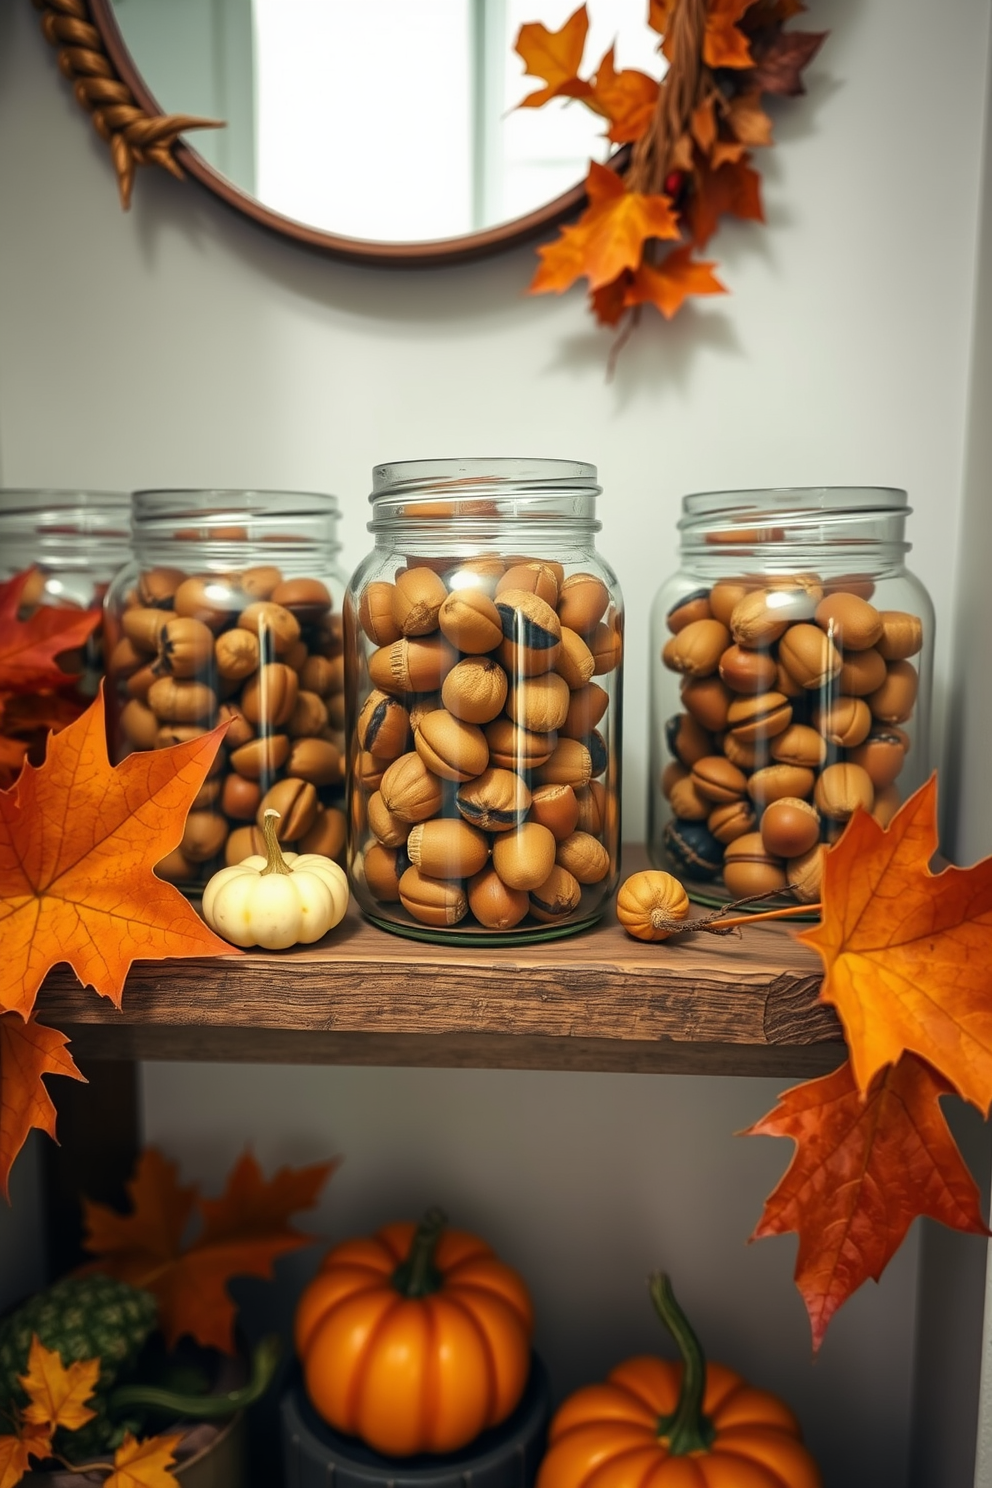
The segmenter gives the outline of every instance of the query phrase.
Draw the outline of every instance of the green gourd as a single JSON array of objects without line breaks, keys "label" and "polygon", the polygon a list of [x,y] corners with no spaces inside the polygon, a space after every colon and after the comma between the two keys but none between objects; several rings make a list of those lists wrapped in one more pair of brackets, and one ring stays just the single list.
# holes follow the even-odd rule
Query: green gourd
[{"label": "green gourd", "polygon": [[129,1423],[108,1417],[108,1398],[118,1381],[129,1376],[140,1352],[158,1322],[157,1302],[151,1294],[102,1275],[67,1277],[31,1297],[0,1323],[0,1410],[9,1413],[28,1401],[17,1380],[26,1372],[32,1337],[36,1334],[46,1348],[58,1351],[63,1364],[100,1357],[101,1369],[95,1396],[87,1403],[97,1413],[95,1419],[76,1432],[58,1432],[55,1445],[73,1461],[84,1461],[119,1444]]}]

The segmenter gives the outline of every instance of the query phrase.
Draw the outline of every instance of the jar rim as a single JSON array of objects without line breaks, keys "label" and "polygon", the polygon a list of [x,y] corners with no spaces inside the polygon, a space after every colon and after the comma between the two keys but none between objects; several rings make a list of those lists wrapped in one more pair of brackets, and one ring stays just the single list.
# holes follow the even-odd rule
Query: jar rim
[{"label": "jar rim", "polygon": [[[233,510],[239,513],[286,518],[295,515],[340,514],[340,504],[336,495],[324,492],[295,490],[288,488],[236,488],[156,487],[135,490],[131,495],[132,520],[135,524],[168,516],[196,515],[200,517],[221,517]],[[217,503],[227,503],[229,511],[211,511],[206,508]],[[278,507],[276,503],[289,498],[294,504],[292,508]],[[185,503],[180,508],[172,503]]]},{"label": "jar rim", "polygon": [[31,487],[0,487],[0,521],[22,516],[38,516],[67,509],[125,511],[130,507],[131,497],[129,492],[81,488]]},{"label": "jar rim", "polygon": [[801,506],[803,510],[835,513],[881,511],[909,514],[907,490],[895,487],[859,485],[823,485],[819,486],[785,486],[770,488],[721,489],[689,493],[682,498],[683,517],[678,525],[687,524],[694,518],[710,515],[729,515],[735,512],[752,517],[756,510],[776,514]]},{"label": "jar rim", "polygon": [[517,494],[539,494],[564,488],[594,496],[601,494],[596,465],[586,462],[544,458],[494,456],[490,457],[450,457],[380,463],[373,467],[373,488],[368,500],[373,503],[399,495],[410,496],[454,488],[465,495],[480,491],[493,494],[496,487],[518,487]]}]

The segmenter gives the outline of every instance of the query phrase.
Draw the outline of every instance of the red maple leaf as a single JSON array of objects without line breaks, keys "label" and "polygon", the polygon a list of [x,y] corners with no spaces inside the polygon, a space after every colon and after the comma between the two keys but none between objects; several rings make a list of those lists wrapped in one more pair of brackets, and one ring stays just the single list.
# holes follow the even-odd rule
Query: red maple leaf
[{"label": "red maple leaf", "polygon": [[74,678],[56,665],[56,656],[83,646],[100,622],[100,611],[39,606],[27,621],[18,618],[21,594],[30,576],[30,572],[23,572],[0,584],[0,691],[34,692],[73,684]]},{"label": "red maple leaf", "polygon": [[796,1086],[781,1097],[778,1107],[743,1134],[792,1137],[797,1146],[791,1165],[767,1201],[753,1239],[795,1231],[800,1235],[795,1278],[810,1315],[814,1351],[819,1348],[832,1315],[869,1276],[877,1281],[917,1215],[926,1215],[958,1230],[988,1235],[980,1210],[978,1191],[948,1128],[938,1101],[950,1088],[928,1065],[908,1054],[877,1076],[863,1099],[847,1062],[833,1074]]}]

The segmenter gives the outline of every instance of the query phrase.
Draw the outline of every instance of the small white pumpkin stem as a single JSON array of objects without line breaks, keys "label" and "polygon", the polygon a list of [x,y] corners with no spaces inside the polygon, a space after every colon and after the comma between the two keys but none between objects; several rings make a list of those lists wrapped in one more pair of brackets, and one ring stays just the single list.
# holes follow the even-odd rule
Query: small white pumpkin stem
[{"label": "small white pumpkin stem", "polygon": [[264,814],[262,829],[266,848],[267,863],[260,876],[277,873],[289,876],[292,871],[282,855],[277,836],[275,823],[280,819],[280,813],[273,808],[267,808]]}]

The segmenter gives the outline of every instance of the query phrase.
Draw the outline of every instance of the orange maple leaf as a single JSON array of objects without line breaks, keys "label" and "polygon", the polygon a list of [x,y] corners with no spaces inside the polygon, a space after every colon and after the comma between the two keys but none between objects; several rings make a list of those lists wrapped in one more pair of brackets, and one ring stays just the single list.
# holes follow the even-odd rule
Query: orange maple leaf
[{"label": "orange maple leaf", "polygon": [[175,1452],[182,1438],[178,1435],[153,1437],[140,1441],[127,1433],[121,1445],[117,1448],[114,1459],[114,1472],[104,1481],[103,1488],[180,1488],[178,1480],[169,1469],[175,1464]]},{"label": "orange maple leaf", "polygon": [[728,213],[743,219],[764,221],[760,192],[760,178],[757,172],[750,168],[745,154],[739,161],[724,163],[713,171],[702,165],[695,174],[695,189],[690,199],[688,210],[688,218],[693,242],[702,249],[717,230],[720,216]]},{"label": "orange maple leaf", "polygon": [[625,304],[628,308],[643,303],[653,303],[666,319],[672,319],[689,295],[710,295],[726,293],[726,289],[713,272],[716,266],[715,262],[692,259],[692,244],[670,251],[657,266],[642,263],[633,275],[625,291]]},{"label": "orange maple leaf", "polygon": [[525,75],[545,80],[546,86],[525,97],[517,107],[537,108],[556,97],[588,98],[592,93],[592,85],[577,76],[582,60],[589,23],[585,4],[581,4],[557,32],[549,31],[542,23],[529,23],[520,27],[514,48],[525,64]]},{"label": "orange maple leaf", "polygon": [[20,1482],[30,1468],[29,1454],[31,1449],[28,1441],[16,1435],[0,1435],[0,1488],[13,1488]]},{"label": "orange maple leaf", "polygon": [[791,1165],[767,1201],[752,1239],[798,1231],[799,1241],[795,1278],[810,1316],[814,1351],[819,1348],[832,1315],[867,1278],[878,1279],[916,1217],[924,1214],[962,1232],[989,1234],[981,1216],[978,1191],[947,1126],[938,1100],[950,1088],[929,1066],[909,1055],[877,1077],[864,1098],[854,1082],[849,1062],[832,1074],[787,1090],[776,1108],[743,1134],[786,1136],[797,1142]]},{"label": "orange maple leaf", "polygon": [[69,685],[75,680],[56,665],[55,659],[59,654],[83,646],[100,621],[100,612],[41,606],[26,620],[18,619],[19,598],[31,574],[23,572],[0,585],[0,691],[30,691]]},{"label": "orange maple leaf", "polygon": [[635,69],[623,69],[617,73],[614,62],[615,50],[612,46],[602,59],[594,81],[591,102],[611,122],[607,135],[611,142],[619,144],[632,142],[640,138],[647,128],[654,114],[660,89],[657,81],[648,75]]},{"label": "orange maple leaf", "polygon": [[649,8],[647,22],[649,27],[664,36],[668,31],[676,0],[649,0]]},{"label": "orange maple leaf", "polygon": [[834,1004],[843,1023],[857,1086],[865,1092],[877,1072],[909,1050],[934,1065],[964,1098],[988,1115],[992,1093],[992,856],[968,869],[952,867],[933,875],[928,865],[938,846],[936,776],[905,802],[886,830],[865,813],[856,814],[838,844],[825,856],[822,923],[799,936],[819,952],[826,971],[820,999]]},{"label": "orange maple leaf", "polygon": [[[312,1207],[335,1164],[331,1162],[295,1170],[283,1168],[267,1182],[250,1152],[242,1156],[229,1178],[223,1196],[215,1201],[201,1199],[195,1186],[182,1187],[178,1180],[176,1166],[152,1148],[141,1156],[134,1180],[128,1186],[133,1212],[124,1216],[103,1205],[85,1201],[86,1249],[99,1257],[93,1268],[153,1292],[159,1301],[160,1324],[169,1348],[187,1332],[203,1345],[234,1352],[233,1326],[235,1310],[226,1290],[227,1282],[236,1275],[270,1276],[275,1258],[313,1242],[289,1223],[291,1214]],[[200,1234],[183,1248],[183,1237],[192,1214],[198,1210],[204,1222]]]},{"label": "orange maple leaf", "polygon": [[62,1427],[69,1431],[77,1430],[95,1417],[96,1413],[84,1403],[93,1396],[99,1377],[101,1365],[99,1358],[73,1362],[66,1369],[58,1351],[47,1349],[35,1334],[29,1352],[27,1374],[18,1377],[19,1383],[29,1398],[29,1404],[21,1409],[22,1420],[31,1426],[44,1428],[50,1432]]},{"label": "orange maple leaf", "polygon": [[678,219],[667,196],[627,192],[622,179],[606,167],[592,161],[586,183],[589,205],[576,224],[564,227],[558,240],[537,249],[542,262],[530,287],[530,293],[563,292],[583,276],[588,277],[591,291],[613,282],[624,269],[633,269],[640,262],[645,242],[653,238],[678,238]]},{"label": "orange maple leaf", "polygon": [[32,1017],[26,1022],[16,1013],[0,1014],[0,1186],[9,1202],[9,1177],[12,1165],[32,1128],[41,1129],[54,1139],[56,1134],[56,1109],[42,1081],[42,1076],[56,1074],[86,1082],[66,1049],[68,1041],[60,1032],[40,1024]]},{"label": "orange maple leaf", "polygon": [[714,68],[749,68],[754,64],[747,38],[737,24],[755,0],[709,0],[703,47],[703,59],[707,66]]},{"label": "orange maple leaf", "polygon": [[224,725],[189,742],[161,750],[137,752],[111,768],[107,754],[102,692],[80,718],[51,739],[43,766],[26,765],[12,790],[0,793],[0,933],[4,941],[0,971],[0,1008],[29,1016],[42,980],[53,965],[66,960],[80,979],[119,1006],[126,974],[133,960],[237,954],[237,950],[212,933],[176,888],[154,877],[153,867],[180,843],[188,810],[206,776],[224,734]]}]

